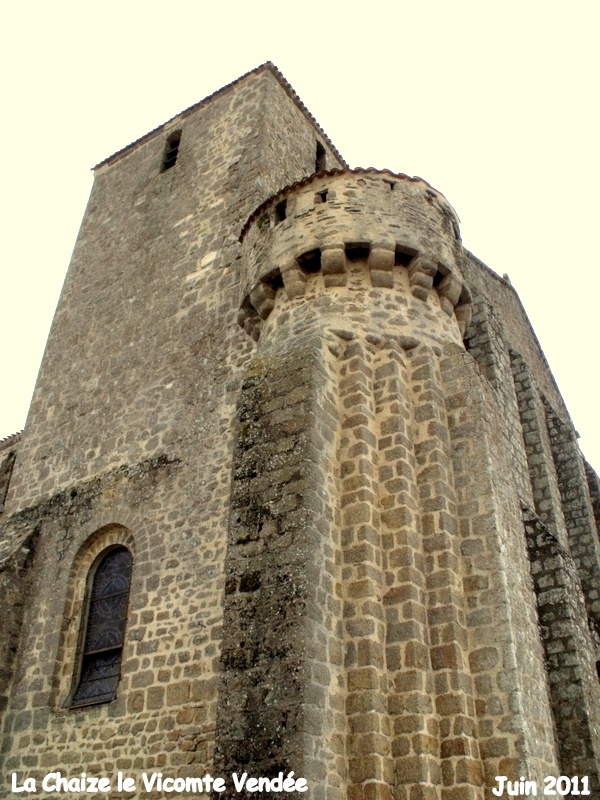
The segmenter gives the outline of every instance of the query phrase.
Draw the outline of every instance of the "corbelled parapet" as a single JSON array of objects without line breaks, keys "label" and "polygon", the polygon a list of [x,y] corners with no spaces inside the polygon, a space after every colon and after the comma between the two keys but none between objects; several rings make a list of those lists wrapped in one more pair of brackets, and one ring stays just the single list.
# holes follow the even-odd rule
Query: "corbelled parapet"
[{"label": "corbelled parapet", "polygon": [[416,300],[437,308],[457,321],[459,331],[463,335],[471,313],[470,294],[464,284],[461,268],[463,257],[457,215],[443,196],[422,179],[371,169],[355,169],[318,173],[284,189],[261,205],[250,217],[242,232],[242,274],[239,324],[258,341],[263,323],[273,311],[278,290],[282,288],[288,301],[304,296],[310,277],[321,273],[324,289],[348,286],[350,261],[366,260],[371,287],[400,290],[404,288]]}]

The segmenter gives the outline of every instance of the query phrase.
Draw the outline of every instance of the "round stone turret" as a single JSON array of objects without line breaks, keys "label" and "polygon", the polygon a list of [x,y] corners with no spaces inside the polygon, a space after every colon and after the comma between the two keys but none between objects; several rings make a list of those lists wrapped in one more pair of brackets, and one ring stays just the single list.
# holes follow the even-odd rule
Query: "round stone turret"
[{"label": "round stone turret", "polygon": [[[443,196],[422,179],[371,169],[356,169],[318,173],[286,188],[262,204],[249,219],[242,232],[242,270],[240,309],[237,321],[257,340],[276,303],[278,294],[284,294],[286,303],[305,297],[313,277],[320,275],[320,293],[344,287],[353,291],[352,300],[357,300],[357,291],[376,289],[378,294],[392,290],[398,300],[403,295],[404,317],[421,319],[420,328],[431,330],[432,313],[440,312],[445,317],[443,338],[450,337],[460,341],[471,314],[470,294],[463,283],[461,268],[463,253],[456,214]],[[362,261],[364,282],[361,288],[357,269],[350,266]]]}]

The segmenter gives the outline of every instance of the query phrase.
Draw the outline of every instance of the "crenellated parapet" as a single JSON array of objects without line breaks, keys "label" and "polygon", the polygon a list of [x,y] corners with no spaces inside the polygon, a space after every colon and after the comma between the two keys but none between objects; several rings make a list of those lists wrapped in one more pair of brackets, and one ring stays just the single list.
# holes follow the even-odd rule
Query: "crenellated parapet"
[{"label": "crenellated parapet", "polygon": [[471,298],[462,276],[463,251],[456,214],[443,196],[422,179],[371,169],[356,169],[318,173],[286,188],[262,204],[250,217],[242,232],[242,261],[241,298],[238,322],[256,341],[275,304],[277,293],[282,288],[289,302],[304,296],[311,278],[320,273],[325,289],[348,286],[350,262],[362,259],[367,263],[369,286],[385,290],[406,287],[412,297],[425,304],[433,304],[456,321],[462,336],[471,316]]}]

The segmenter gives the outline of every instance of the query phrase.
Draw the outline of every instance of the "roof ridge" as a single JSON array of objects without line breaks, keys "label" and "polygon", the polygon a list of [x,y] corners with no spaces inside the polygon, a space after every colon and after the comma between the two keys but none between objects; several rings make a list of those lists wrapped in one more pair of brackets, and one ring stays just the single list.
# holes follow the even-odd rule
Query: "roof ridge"
[{"label": "roof ridge", "polygon": [[92,169],[95,170],[102,166],[112,163],[117,160],[132,148],[146,141],[175,120],[189,115],[208,102],[228,91],[250,76],[268,70],[273,74],[286,92],[312,124],[318,129],[331,149],[343,164],[348,165],[330,139],[287,80],[277,66],[270,61],[266,61],[192,105],[183,110],[163,123],[96,164]]}]

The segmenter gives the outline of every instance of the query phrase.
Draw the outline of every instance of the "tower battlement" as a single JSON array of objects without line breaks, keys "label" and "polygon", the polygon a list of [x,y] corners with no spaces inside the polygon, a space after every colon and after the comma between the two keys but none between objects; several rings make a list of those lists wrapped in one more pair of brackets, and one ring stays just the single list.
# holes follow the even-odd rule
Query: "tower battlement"
[{"label": "tower battlement", "polygon": [[360,282],[356,274],[352,279],[350,263],[362,259],[366,260],[365,287],[395,290],[429,305],[438,307],[448,316],[455,316],[460,333],[464,334],[471,312],[471,297],[462,275],[463,253],[456,214],[443,196],[422,179],[382,171],[357,169],[319,173],[281,191],[264,203],[251,215],[242,232],[242,297],[238,323],[256,339],[274,307],[278,289],[282,289],[288,301],[305,296],[311,277],[321,275],[323,288],[359,288]]}]

